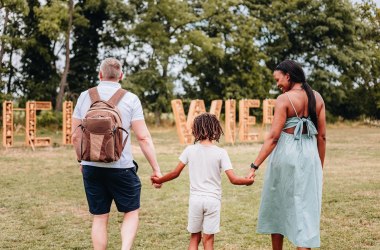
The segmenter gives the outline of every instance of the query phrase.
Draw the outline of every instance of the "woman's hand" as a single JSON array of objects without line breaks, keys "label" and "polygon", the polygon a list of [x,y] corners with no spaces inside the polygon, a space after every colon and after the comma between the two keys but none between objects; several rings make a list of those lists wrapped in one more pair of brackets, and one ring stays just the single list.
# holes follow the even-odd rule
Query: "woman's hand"
[{"label": "woman's hand", "polygon": [[254,178],[256,176],[255,173],[255,169],[251,168],[247,176],[245,177],[249,179],[251,178]]}]

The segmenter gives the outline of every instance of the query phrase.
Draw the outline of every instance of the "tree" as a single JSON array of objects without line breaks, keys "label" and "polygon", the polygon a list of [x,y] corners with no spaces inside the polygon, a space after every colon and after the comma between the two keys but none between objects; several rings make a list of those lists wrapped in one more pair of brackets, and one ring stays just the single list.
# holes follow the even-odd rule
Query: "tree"
[{"label": "tree", "polygon": [[40,4],[38,0],[28,0],[29,11],[28,15],[23,18],[24,25],[22,30],[24,38],[26,38],[23,44],[22,55],[20,61],[22,66],[20,71],[21,77],[15,81],[15,84],[23,94],[21,102],[25,102],[27,100],[48,100],[54,103],[57,95],[56,90],[59,79],[57,72],[56,64],[57,58],[54,53],[55,45],[47,35],[41,33],[39,29],[40,21],[36,12],[40,9]]},{"label": "tree", "polygon": [[266,64],[272,71],[278,63],[285,59],[294,59],[302,63],[309,74],[309,83],[322,94],[325,99],[327,110],[334,115],[338,115],[348,118],[354,118],[363,113],[363,106],[359,100],[353,102],[352,98],[360,92],[358,86],[363,86],[363,75],[371,60],[371,53],[368,53],[368,46],[370,42],[363,38],[362,31],[366,29],[365,24],[357,17],[361,15],[348,1],[342,0],[333,1],[323,0],[314,1],[310,0],[294,0],[285,2],[280,0],[272,1],[259,1],[249,6],[251,15],[255,16],[262,21],[260,38],[262,51],[267,55]]},{"label": "tree", "polygon": [[68,4],[67,9],[68,9],[67,18],[67,25],[65,35],[65,65],[64,70],[62,74],[59,86],[59,91],[57,99],[56,108],[57,112],[62,110],[62,103],[64,96],[65,93],[65,89],[68,85],[67,81],[67,77],[69,72],[70,64],[70,39],[71,35],[73,18],[74,6],[73,0],[68,0]]},{"label": "tree", "polygon": [[118,0],[106,0],[96,1],[80,0],[76,6],[80,15],[86,20],[87,25],[75,26],[74,31],[73,54],[71,68],[69,78],[70,91],[77,94],[86,89],[95,85],[98,80],[98,69],[101,57],[112,56],[120,57],[120,54],[113,55],[113,50],[121,50],[129,44],[128,30],[135,17],[135,7],[132,0],[128,5],[126,2]]},{"label": "tree", "polygon": [[187,2],[171,0],[163,1],[150,1],[134,1],[138,15],[136,23],[131,31],[130,40],[134,42],[128,46],[128,56],[133,57],[135,62],[128,67],[129,78],[130,84],[139,96],[143,97],[144,106],[148,108],[149,111],[154,112],[156,124],[160,124],[160,117],[162,112],[169,111],[174,86],[173,82],[176,76],[170,72],[176,62],[178,55],[182,48],[182,43],[184,39],[190,33],[186,28],[191,29],[191,25],[198,19],[191,11]]},{"label": "tree", "polygon": [[[204,99],[208,102],[214,99],[227,99],[258,98],[262,99],[267,98],[272,82],[269,71],[261,62],[266,59],[265,54],[259,51],[257,44],[258,27],[261,21],[249,15],[247,6],[241,1],[213,1],[206,3],[200,1],[196,6],[195,10],[203,13],[209,17],[196,24],[199,36],[194,39],[190,39],[186,53],[187,61],[182,78],[185,82],[184,88],[187,97]],[[190,75],[191,81],[186,80]],[[201,39],[206,36],[208,39]]]},{"label": "tree", "polygon": [[103,24],[107,19],[106,10],[105,12],[106,5],[106,1],[99,1],[95,3],[91,1],[81,0],[75,5],[78,12],[87,22],[82,25],[75,25],[73,32],[73,45],[72,50],[73,56],[71,60],[71,68],[68,76],[69,82],[69,89],[72,94],[77,94],[95,85],[98,79],[97,74],[97,69],[99,65],[99,60],[98,56],[99,52],[99,45],[101,41],[101,35],[100,33],[103,28]]},{"label": "tree", "polygon": [[63,72],[62,71],[59,87],[59,91],[55,108],[57,110],[62,110],[62,103],[65,93],[67,86],[68,88],[67,77],[69,73],[70,65],[70,46],[73,23],[80,25],[83,19],[77,14],[74,8],[74,1],[72,0],[65,1],[59,0],[53,0],[51,3],[44,6],[38,11],[38,14],[40,19],[39,26],[39,30],[42,34],[46,35],[57,43],[63,43],[65,50],[65,64]]},{"label": "tree", "polygon": [[[27,5],[25,1],[21,0],[0,0],[0,17],[3,17],[0,26],[0,84],[0,90],[6,89],[6,94],[11,95],[14,91],[13,87],[12,89],[13,78],[15,74],[15,68],[12,63],[13,57],[21,47],[22,41],[22,35],[19,29],[19,23],[23,16],[27,14],[29,10]],[[4,60],[4,55],[7,55],[8,63]],[[4,78],[7,76],[8,79]]]},{"label": "tree", "polygon": [[362,30],[361,39],[367,42],[367,52],[370,59],[367,66],[365,68],[360,80],[362,84],[358,86],[357,90],[353,97],[360,102],[363,107],[363,114],[371,118],[380,119],[380,10],[373,1],[364,1],[363,3],[357,4],[360,20],[364,27]]}]

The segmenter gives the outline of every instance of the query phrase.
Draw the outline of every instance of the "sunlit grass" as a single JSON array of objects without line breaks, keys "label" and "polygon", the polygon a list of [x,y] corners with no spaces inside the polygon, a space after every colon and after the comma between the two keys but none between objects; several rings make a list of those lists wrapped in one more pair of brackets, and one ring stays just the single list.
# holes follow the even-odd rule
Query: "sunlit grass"
[{"label": "sunlit grass", "polygon": [[[61,142],[60,133],[49,134],[57,147],[39,148],[34,152],[29,148],[23,146],[23,134],[17,135],[16,148],[0,148],[0,249],[91,249],[90,233],[91,217],[88,212],[81,176],[71,146],[58,146]],[[321,226],[322,249],[380,249],[380,129],[360,127],[354,128],[345,126],[328,129],[328,144],[326,164],[324,172],[324,185]],[[143,184],[141,206],[139,231],[133,249],[186,249],[189,238],[186,228],[187,224],[187,206],[189,190],[189,181],[186,169],[179,178],[166,184],[158,191],[150,185],[151,170],[135,142],[132,150],[140,166],[139,175]],[[270,249],[270,236],[256,234],[255,230],[265,167],[259,170],[254,186],[232,186],[223,175],[223,190],[221,232],[216,235],[215,249]],[[178,158],[184,147],[180,145],[174,128],[158,129],[152,128],[152,132],[162,172],[167,172],[176,166]],[[249,164],[260,150],[261,143],[227,145],[222,139],[220,145],[227,148],[237,174],[242,176],[247,173]],[[109,228],[109,249],[120,249],[119,231],[121,216],[113,206]],[[293,246],[286,240],[284,249],[289,249]]]}]

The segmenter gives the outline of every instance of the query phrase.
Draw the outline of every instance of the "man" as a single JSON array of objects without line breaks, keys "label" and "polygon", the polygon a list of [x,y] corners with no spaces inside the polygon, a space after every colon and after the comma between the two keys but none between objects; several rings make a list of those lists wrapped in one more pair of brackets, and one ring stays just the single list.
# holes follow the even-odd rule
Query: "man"
[{"label": "man", "polygon": [[[123,250],[131,248],[137,231],[138,223],[138,215],[140,204],[141,183],[137,175],[131,151],[131,144],[129,136],[120,160],[110,163],[81,161],[81,167],[86,195],[89,207],[89,211],[93,214],[93,219],[91,236],[94,249],[106,249],[107,245],[107,227],[110,209],[113,199],[119,212],[123,212],[124,216],[121,228],[122,246]],[[121,114],[123,128],[129,132],[132,127],[142,151],[152,168],[153,172],[152,176],[161,176],[160,168],[157,162],[155,151],[151,136],[146,125],[140,100],[134,93],[127,92],[120,101],[117,106]],[[99,74],[100,83],[97,88],[101,100],[108,101],[121,86],[118,82],[123,78],[122,66],[118,60],[113,58],[108,58],[101,62]],[[91,105],[91,101],[88,90],[81,93],[73,113],[73,145],[80,145],[81,137],[81,130],[77,128],[81,123]],[[161,186],[154,185],[157,189]]]}]

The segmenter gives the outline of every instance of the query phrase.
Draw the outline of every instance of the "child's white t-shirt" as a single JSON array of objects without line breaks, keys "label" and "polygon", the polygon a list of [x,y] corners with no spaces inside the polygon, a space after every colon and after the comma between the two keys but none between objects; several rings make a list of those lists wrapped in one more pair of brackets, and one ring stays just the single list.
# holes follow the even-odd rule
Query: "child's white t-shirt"
[{"label": "child's white t-shirt", "polygon": [[221,173],[222,169],[225,171],[233,168],[230,159],[226,150],[214,145],[203,145],[198,143],[193,145],[187,146],[179,158],[181,162],[188,165],[190,180],[190,195],[211,196],[221,200],[222,189],[221,188]]}]

